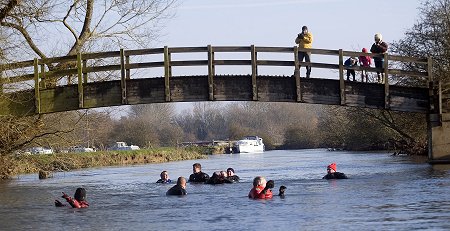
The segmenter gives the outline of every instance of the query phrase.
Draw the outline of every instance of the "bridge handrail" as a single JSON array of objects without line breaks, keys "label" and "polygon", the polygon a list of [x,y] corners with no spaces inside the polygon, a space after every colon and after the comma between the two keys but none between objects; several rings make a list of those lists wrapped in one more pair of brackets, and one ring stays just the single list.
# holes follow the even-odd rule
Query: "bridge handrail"
[{"label": "bridge handrail", "polygon": [[[173,66],[206,66],[210,63],[212,65],[246,65],[267,66],[296,66],[296,60],[265,60],[254,58],[256,60],[248,59],[230,60],[230,59],[196,60],[180,60],[174,61],[170,60],[170,54],[175,53],[211,52],[212,54],[216,52],[251,52],[258,53],[262,52],[279,53],[295,53],[295,50],[311,52],[312,54],[342,56],[356,56],[364,55],[372,57],[383,57],[390,61],[410,62],[418,64],[429,64],[429,58],[419,57],[421,58],[386,54],[375,54],[350,51],[319,49],[312,48],[282,47],[252,46],[207,46],[203,47],[171,47],[129,50],[88,53],[82,53],[78,55],[73,55],[31,60],[24,61],[6,64],[0,64],[0,73],[6,71],[31,67],[37,68],[41,67],[38,72],[41,78],[50,78],[63,76],[77,74],[76,62],[80,57],[83,64],[81,70],[87,81],[87,73],[118,70],[122,68],[121,64],[113,65],[91,66],[86,65],[88,60],[111,58],[120,58],[122,53],[124,60],[123,68],[128,72],[132,69],[160,67],[165,67],[170,69]],[[131,56],[148,55],[150,54],[165,54],[169,56],[167,60],[148,62],[143,62],[129,63]],[[34,73],[6,77],[2,77],[1,83],[14,83],[32,80],[36,77]],[[338,69],[342,69],[342,63],[335,64],[331,63],[298,62],[298,65],[303,66],[308,65],[315,68]],[[407,71],[399,69],[389,69],[388,67],[387,72],[391,74],[426,77],[429,76],[428,72],[412,71]],[[65,69],[61,70],[56,69],[52,70],[49,68],[45,69],[44,65],[60,64],[66,62],[72,62],[72,65]],[[360,71],[365,70],[371,72],[382,72],[387,71],[382,68],[365,67],[357,66],[350,68],[345,67],[345,69],[352,69]]]}]

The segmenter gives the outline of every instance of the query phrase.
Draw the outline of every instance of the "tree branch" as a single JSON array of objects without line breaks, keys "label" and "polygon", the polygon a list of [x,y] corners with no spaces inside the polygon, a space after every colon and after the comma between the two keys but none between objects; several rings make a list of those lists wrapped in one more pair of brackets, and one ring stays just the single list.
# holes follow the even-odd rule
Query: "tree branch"
[{"label": "tree branch", "polygon": [[10,0],[6,6],[2,9],[0,9],[0,22],[4,20],[9,14],[20,2],[20,0]]},{"label": "tree branch", "polygon": [[16,24],[5,22],[0,22],[0,25],[3,26],[9,27],[15,29],[21,33],[30,47],[39,57],[43,58],[47,58],[47,56],[38,48],[29,34],[26,30],[25,28]]}]

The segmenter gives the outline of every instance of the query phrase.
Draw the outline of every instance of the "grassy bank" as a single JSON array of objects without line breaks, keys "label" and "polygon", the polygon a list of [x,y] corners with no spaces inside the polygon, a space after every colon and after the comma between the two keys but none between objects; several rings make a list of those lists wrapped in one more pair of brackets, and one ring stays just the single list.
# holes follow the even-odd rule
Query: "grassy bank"
[{"label": "grassy bank", "polygon": [[9,175],[14,175],[28,173],[36,173],[42,170],[47,171],[68,171],[76,169],[96,167],[107,166],[130,165],[135,164],[158,163],[174,161],[197,159],[206,158],[201,149],[166,148],[158,148],[156,149],[152,149],[128,151],[107,151],[88,153],[61,153],[49,155],[24,155],[11,158],[12,164],[12,168],[9,169]]}]

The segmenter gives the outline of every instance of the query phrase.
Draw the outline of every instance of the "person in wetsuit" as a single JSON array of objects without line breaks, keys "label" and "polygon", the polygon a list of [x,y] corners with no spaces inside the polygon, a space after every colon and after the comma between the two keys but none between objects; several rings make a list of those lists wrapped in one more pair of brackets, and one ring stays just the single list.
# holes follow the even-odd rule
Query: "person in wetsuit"
[{"label": "person in wetsuit", "polygon": [[209,176],[209,175],[201,171],[201,165],[200,163],[197,163],[193,164],[193,174],[191,174],[189,178],[189,182],[199,183],[208,181],[210,177]]},{"label": "person in wetsuit", "polygon": [[274,182],[271,180],[267,182],[265,178],[261,176],[258,176],[254,178],[253,182],[253,186],[254,186],[250,191],[248,195],[249,198],[254,199],[270,199],[274,196],[271,190],[274,186]]},{"label": "person in wetsuit", "polygon": [[238,182],[240,180],[239,176],[235,175],[235,173],[234,169],[230,167],[230,168],[227,169],[227,179],[232,182]]},{"label": "person in wetsuit", "polygon": [[177,181],[177,184],[171,188],[166,192],[166,195],[187,195],[186,186],[186,179],[183,177],[179,177]]},{"label": "person in wetsuit", "polygon": [[212,176],[204,183],[209,184],[218,184],[229,183],[233,183],[232,181],[227,178],[227,173],[224,171],[217,172],[219,171],[217,171],[212,174]]},{"label": "person in wetsuit", "polygon": [[160,179],[155,183],[171,183],[173,182],[169,179],[168,172],[166,171],[162,171],[160,175]]},{"label": "person in wetsuit", "polygon": [[[69,196],[63,192],[62,198],[66,199],[66,200],[72,207],[73,208],[85,208],[89,207],[89,204],[86,200],[86,192],[85,188],[77,188],[73,198]],[[57,207],[61,207],[66,206],[58,200],[55,200],[55,206]]]},{"label": "person in wetsuit", "polygon": [[333,163],[327,166],[327,174],[322,178],[325,179],[348,179],[348,178],[344,173],[338,172],[336,171],[337,167],[336,168],[336,163]]}]

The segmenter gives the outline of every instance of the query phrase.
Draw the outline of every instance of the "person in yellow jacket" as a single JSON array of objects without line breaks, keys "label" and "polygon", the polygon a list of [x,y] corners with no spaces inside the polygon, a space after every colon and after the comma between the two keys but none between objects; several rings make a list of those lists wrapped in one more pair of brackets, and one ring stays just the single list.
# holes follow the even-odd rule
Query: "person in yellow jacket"
[{"label": "person in yellow jacket", "polygon": [[[312,33],[309,32],[307,26],[303,26],[302,29],[302,33],[298,34],[297,38],[295,39],[295,43],[298,44],[299,48],[312,48],[313,37]],[[311,62],[311,52],[298,51],[299,60],[301,63],[304,59],[305,61],[306,62]],[[310,76],[311,71],[311,67],[310,66],[306,66],[306,77],[309,78]]]}]

